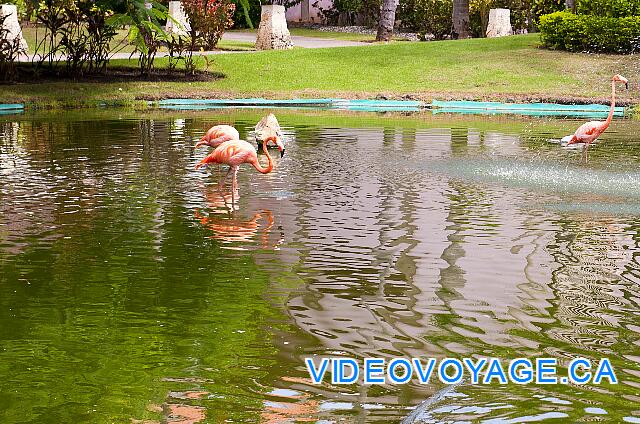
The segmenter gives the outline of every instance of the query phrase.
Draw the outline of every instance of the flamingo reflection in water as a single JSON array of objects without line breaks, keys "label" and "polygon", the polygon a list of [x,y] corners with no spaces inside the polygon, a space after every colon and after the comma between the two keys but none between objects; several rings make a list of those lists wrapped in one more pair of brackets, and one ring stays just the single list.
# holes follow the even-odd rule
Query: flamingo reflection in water
[{"label": "flamingo reflection in water", "polygon": [[282,379],[285,383],[285,387],[300,387],[300,390],[291,389],[283,390],[275,390],[269,395],[274,399],[264,403],[264,408],[261,413],[260,422],[266,424],[273,424],[299,422],[317,422],[320,411],[320,402],[312,397],[307,391],[306,387],[312,386],[311,379],[306,379],[293,377],[283,376]]},{"label": "flamingo reflection in water", "polygon": [[183,400],[190,401],[196,401],[207,397],[209,392],[201,390],[192,390],[183,392],[169,392],[166,400],[162,405],[154,404],[149,404],[146,409],[151,412],[157,413],[162,415],[162,421],[130,419],[132,424],[159,424],[163,423],[172,424],[198,424],[206,421],[206,408],[202,406],[192,405],[186,402],[182,403]]},{"label": "flamingo reflection in water", "polygon": [[277,249],[284,239],[282,234],[273,242],[271,235],[275,222],[273,211],[266,209],[258,210],[249,220],[230,214],[236,208],[236,203],[232,200],[238,198],[238,194],[224,193],[215,189],[209,188],[205,191],[205,196],[210,213],[206,216],[197,209],[194,213],[195,218],[199,220],[201,224],[213,233],[209,238],[228,243],[252,243],[257,240],[261,249]]}]

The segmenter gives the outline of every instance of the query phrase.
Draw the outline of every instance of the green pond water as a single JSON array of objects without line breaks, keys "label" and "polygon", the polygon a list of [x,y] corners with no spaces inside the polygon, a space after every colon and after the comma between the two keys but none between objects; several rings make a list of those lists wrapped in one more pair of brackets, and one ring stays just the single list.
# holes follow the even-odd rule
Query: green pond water
[{"label": "green pond water", "polygon": [[620,381],[618,385],[460,385],[418,416],[418,422],[640,422],[640,122],[617,119],[583,163],[580,152],[551,142],[574,131],[581,120],[351,113],[276,111],[287,138],[287,155],[275,158],[275,171],[265,176],[244,165],[239,174],[239,199],[230,206],[228,192],[217,190],[218,169],[193,170],[207,149],[193,151],[193,144],[215,123],[234,124],[244,138],[266,110],[132,112],[109,109],[0,116],[0,423],[397,422],[445,386],[438,381],[383,386],[311,384],[303,359],[322,356],[391,357],[555,357],[565,366],[572,357],[610,358]]}]

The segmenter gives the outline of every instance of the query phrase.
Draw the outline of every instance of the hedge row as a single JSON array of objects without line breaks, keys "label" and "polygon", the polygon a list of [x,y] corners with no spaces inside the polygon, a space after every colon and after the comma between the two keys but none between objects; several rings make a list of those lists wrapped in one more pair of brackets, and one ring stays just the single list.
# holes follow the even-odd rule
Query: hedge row
[{"label": "hedge row", "polygon": [[576,52],[629,53],[640,51],[640,16],[631,16],[618,18],[612,17],[602,17],[590,15],[578,15],[568,12],[557,12],[541,16],[539,26],[542,42],[545,47]]}]

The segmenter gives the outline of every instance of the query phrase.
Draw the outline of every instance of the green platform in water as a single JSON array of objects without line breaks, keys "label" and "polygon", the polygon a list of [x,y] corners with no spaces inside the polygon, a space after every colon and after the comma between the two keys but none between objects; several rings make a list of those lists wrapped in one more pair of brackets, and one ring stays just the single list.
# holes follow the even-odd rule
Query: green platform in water
[{"label": "green platform in water", "polygon": [[[260,98],[247,98],[245,99],[169,99],[156,102],[160,108],[178,110],[201,110],[221,108],[313,108],[376,112],[417,112],[430,109],[435,113],[492,114],[514,114],[538,116],[560,116],[598,118],[607,116],[610,106],[593,104],[587,105],[568,105],[545,103],[515,104],[496,102],[451,101],[439,101],[435,100],[431,103],[416,101],[390,100],[375,100],[323,99],[292,99],[276,100]],[[624,108],[618,106],[615,110],[615,116],[624,116]]]}]

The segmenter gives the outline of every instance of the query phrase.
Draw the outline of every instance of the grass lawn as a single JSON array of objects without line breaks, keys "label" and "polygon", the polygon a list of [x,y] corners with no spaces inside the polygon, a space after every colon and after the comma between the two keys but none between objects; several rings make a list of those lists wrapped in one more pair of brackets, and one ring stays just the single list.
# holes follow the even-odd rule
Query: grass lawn
[{"label": "grass lawn", "polygon": [[251,51],[255,50],[254,43],[235,40],[222,39],[217,43],[217,48],[221,50],[244,51]]},{"label": "grass lawn", "polygon": [[[409,42],[326,49],[303,49],[215,55],[209,70],[225,73],[225,78],[207,82],[148,82],[132,81],[108,83],[78,83],[66,82],[15,84],[0,89],[0,101],[22,101],[49,104],[95,104],[100,101],[127,103],[135,100],[178,97],[229,97],[262,96],[276,98],[315,97],[356,97],[369,98],[381,95],[396,99],[406,95],[426,99],[489,99],[512,100],[535,99],[564,100],[597,98],[602,101],[608,98],[611,74],[621,73],[632,81],[638,81],[640,73],[635,56],[577,54],[539,49],[536,34],[501,38],[430,42]],[[638,102],[638,93],[636,88],[629,92],[621,92],[619,99]],[[157,66],[162,66],[167,59],[158,59]],[[122,65],[136,62],[114,61]]]}]

